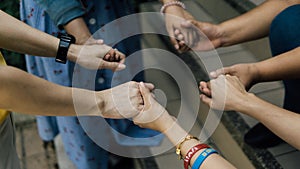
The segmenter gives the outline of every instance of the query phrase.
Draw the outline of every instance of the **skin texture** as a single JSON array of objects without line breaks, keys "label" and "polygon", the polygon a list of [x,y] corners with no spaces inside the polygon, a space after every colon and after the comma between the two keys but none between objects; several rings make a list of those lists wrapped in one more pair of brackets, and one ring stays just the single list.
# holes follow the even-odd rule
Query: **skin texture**
[{"label": "skin texture", "polygon": [[[240,80],[235,76],[225,75],[221,75],[216,79],[212,80],[209,84],[205,82],[200,82],[200,90],[204,93],[200,96],[202,101],[206,104],[215,109],[223,110],[222,104],[226,103],[225,104],[224,110],[232,110],[240,112],[246,114],[255,118],[261,122],[273,132],[287,142],[296,148],[300,150],[300,144],[298,140],[300,139],[299,131],[300,127],[299,123],[300,119],[300,115],[296,113],[286,110],[271,104],[255,96],[254,94],[246,92],[244,86]],[[224,93],[224,89],[226,94],[226,100],[220,93]],[[223,86],[224,79],[226,87]]]},{"label": "skin texture", "polygon": [[[299,71],[300,61],[299,59],[300,51],[299,47],[290,51],[269,59],[257,63],[239,64],[227,67],[211,72],[210,76],[215,79],[208,82],[200,82],[200,89],[203,93],[200,97],[203,102],[213,108],[221,110],[233,110],[241,112],[253,117],[260,121],[277,135],[290,144],[299,149],[299,143],[296,143],[300,135],[296,132],[285,132],[288,131],[299,131],[299,115],[275,106],[260,99],[254,95],[245,91],[249,89],[255,84],[261,82],[288,79],[299,78]],[[292,5],[299,4],[299,0],[290,1],[288,0],[283,1],[277,0],[269,0],[253,10],[242,15],[217,25],[195,21],[195,25],[201,30],[209,32],[218,32],[213,34],[208,33],[207,36],[213,41],[219,41],[214,47],[228,46],[246,41],[258,39],[267,36],[269,32],[270,25],[275,16],[279,14],[284,9]],[[206,24],[206,29],[200,27],[202,24]],[[226,100],[221,93],[226,93]],[[225,107],[221,106],[225,103]]]},{"label": "skin texture", "polygon": [[[104,63],[111,64],[109,67],[116,67],[113,62],[118,62],[123,64],[125,61],[125,55],[122,53],[118,51],[113,49],[109,46],[105,45],[103,40],[101,39],[94,39],[91,34],[83,18],[79,17],[80,18],[76,18],[64,25],[64,28],[67,32],[68,33],[72,35],[76,38],[76,44],[82,45],[97,45],[103,52],[102,56],[103,60],[108,61],[112,61],[110,62],[106,62]],[[84,58],[88,57],[87,55],[86,57],[82,57]],[[88,46],[84,47],[88,48]],[[89,50],[91,49],[86,49]],[[87,52],[82,52],[85,53]],[[102,66],[105,67],[107,66]]]},{"label": "skin texture", "polygon": [[[0,108],[12,111],[36,115],[59,116],[76,116],[76,112],[74,108],[73,95],[80,100],[76,99],[76,107],[79,111],[77,115],[81,115],[102,116],[108,118],[115,118],[134,117],[142,108],[143,102],[137,82],[129,82],[111,89],[97,92],[81,89],[65,87],[54,84],[15,68],[8,66],[0,66],[0,80],[1,78],[0,91],[1,95],[0,102]],[[59,43],[59,39],[32,28],[1,11],[0,12],[0,47],[19,52],[33,55],[51,57],[55,57]],[[83,66],[96,69],[101,68],[110,68],[117,71],[126,67],[118,62],[104,61],[105,50],[111,48],[104,45],[95,44],[83,46],[74,44],[70,46],[68,53],[68,60],[76,61]],[[117,109],[113,107],[120,104],[123,110],[129,111],[131,113],[123,114]],[[120,97],[112,97],[112,90],[115,93],[122,93]],[[146,84],[151,90],[155,87],[151,84]],[[80,98],[75,96],[79,94]]]},{"label": "skin texture", "polygon": [[[295,49],[292,53],[284,54],[286,56],[277,57],[267,61],[255,64],[241,64],[231,67],[218,70],[209,74],[216,79],[209,82],[201,82],[199,88],[204,93],[200,96],[202,101],[213,108],[223,110],[225,100],[225,110],[235,110],[247,114],[256,118],[287,142],[299,149],[299,145],[298,140],[300,139],[296,132],[285,132],[288,131],[299,131],[299,121],[300,115],[288,111],[275,106],[260,99],[245,90],[245,84],[248,89],[255,83],[264,80],[272,80],[280,78],[287,75],[290,71],[294,71],[299,64],[296,63],[299,49]],[[204,32],[212,42],[200,42],[203,44],[193,47],[197,50],[209,50],[215,47],[227,46],[242,42],[256,39],[267,36],[270,24],[274,17],[281,11],[287,7],[294,4],[299,3],[299,1],[289,1],[269,0],[261,6],[239,17],[219,25],[215,25],[208,23],[204,23],[193,21],[182,23],[182,27],[190,27],[192,23]],[[178,146],[179,141],[183,139],[187,134],[166,111],[162,111],[160,105],[150,96],[149,91],[141,89],[145,104],[145,108],[143,112],[134,118],[134,122],[142,127],[151,128],[163,132],[170,140],[173,144]],[[202,164],[201,169],[210,168],[235,168],[231,164],[221,157],[217,155],[212,155]],[[293,67],[290,70],[287,66],[277,74],[270,69],[274,62],[278,64],[283,61]],[[189,149],[198,143],[196,140],[186,141],[181,147],[183,157]],[[187,40],[179,30],[175,30],[175,35],[182,40]],[[199,154],[198,152],[193,158],[190,165],[193,165],[195,159]],[[291,61],[287,60],[288,55],[296,57]],[[294,78],[298,72],[293,72],[290,77]],[[225,75],[223,74],[236,74],[239,78],[235,76]],[[260,23],[254,27],[253,21]],[[241,29],[244,25],[248,25],[246,29]],[[245,77],[247,71],[250,77]],[[266,68],[265,72],[262,68]],[[184,37],[179,37],[180,34]],[[227,95],[224,97],[224,92]]]},{"label": "skin texture", "polygon": [[[182,22],[186,20],[190,20],[194,19],[192,15],[191,15],[185,10],[181,7],[174,5],[166,7],[165,10],[165,16],[166,28],[169,34],[171,42],[174,46],[174,48],[178,50],[180,52],[185,52],[189,50],[189,48],[187,44],[182,38],[183,36],[187,37],[191,37],[189,43],[193,43],[193,38],[197,38],[195,29],[185,28],[181,28],[181,24]],[[179,37],[179,38],[175,36],[175,30],[178,30],[180,27],[181,29],[182,37]],[[162,3],[165,4],[172,1],[168,0],[162,0]]]},{"label": "skin texture", "polygon": [[[0,36],[1,34],[0,44],[1,48],[3,48],[14,51],[22,53],[26,53],[32,55],[50,57],[55,57],[58,47],[59,43],[59,39],[56,38],[33,28],[14,18],[2,11],[0,11]],[[115,70],[121,70],[125,68],[124,62],[125,56],[122,54],[118,54],[119,56],[115,56],[115,52],[113,50],[109,58],[104,58],[107,53],[112,48],[105,45],[94,44],[90,45],[79,45],[71,44],[67,55],[67,59],[71,61],[75,62],[87,68],[92,69],[101,69],[105,68]]]},{"label": "skin texture", "polygon": [[252,85],[261,82],[273,81],[286,79],[290,79],[299,78],[299,74],[300,72],[299,68],[300,64],[300,46],[290,51],[263,61],[255,63],[239,64],[223,68],[224,69],[219,69],[210,73],[211,78],[216,78],[220,75],[225,74],[233,75],[238,77],[244,86],[246,86],[246,89],[250,89]]},{"label": "skin texture", "polygon": [[[185,130],[181,128],[174,117],[170,116],[168,112],[156,101],[151,92],[143,83],[140,83],[140,89],[144,102],[144,108],[142,112],[138,115],[133,118],[134,123],[141,127],[153,129],[161,132],[165,134],[173,144],[177,147],[178,145],[188,134]],[[201,166],[201,169],[234,169],[235,167],[230,164],[230,163],[220,156],[216,154],[213,154],[208,157]],[[200,143],[200,142],[194,139],[185,142],[180,146],[182,156],[185,157],[190,148]],[[203,150],[201,150],[195,154],[191,160],[190,165],[194,165],[193,164],[199,155]],[[176,160],[178,159],[173,159]]]},{"label": "skin texture", "polygon": [[[0,91],[1,95],[0,102],[0,108],[2,109],[34,115],[59,116],[101,116],[107,118],[121,119],[124,118],[130,118],[136,115],[143,107],[143,100],[139,91],[139,86],[137,82],[130,82],[117,86],[113,88],[97,92],[82,89],[66,87],[54,84],[15,68],[8,66],[0,66],[0,80],[1,78]],[[146,85],[152,90],[154,87],[151,83]],[[121,93],[121,95],[115,96],[111,93]],[[76,104],[76,110],[75,112],[74,104]],[[74,96],[76,101],[73,103]]]},{"label": "skin texture", "polygon": [[[300,2],[299,0],[269,0],[250,11],[244,14],[234,18],[226,21],[219,24],[215,24],[193,20],[183,22],[180,29],[174,34],[178,38],[183,36],[182,40],[189,44],[188,41],[189,38],[182,33],[181,29],[185,30],[192,27],[194,25],[198,30],[199,41],[197,43],[193,42],[194,46],[191,46],[192,49],[201,51],[205,50],[209,50],[220,47],[229,46],[240,43],[261,38],[267,36],[269,32],[270,25],[275,16],[279,14],[283,10],[288,7],[292,5],[299,4]],[[211,41],[201,41],[203,34]]]}]

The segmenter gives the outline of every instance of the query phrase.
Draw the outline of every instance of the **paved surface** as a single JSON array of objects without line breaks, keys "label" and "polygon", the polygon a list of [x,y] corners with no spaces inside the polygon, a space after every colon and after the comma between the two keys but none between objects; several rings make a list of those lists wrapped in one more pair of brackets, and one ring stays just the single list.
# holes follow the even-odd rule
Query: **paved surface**
[{"label": "paved surface", "polygon": [[58,169],[58,165],[56,156],[55,147],[53,143],[43,143],[41,139],[39,138],[35,121],[31,121],[21,125],[19,123],[16,127],[16,139],[17,151],[19,156],[22,169],[41,169],[39,168],[48,169]]}]

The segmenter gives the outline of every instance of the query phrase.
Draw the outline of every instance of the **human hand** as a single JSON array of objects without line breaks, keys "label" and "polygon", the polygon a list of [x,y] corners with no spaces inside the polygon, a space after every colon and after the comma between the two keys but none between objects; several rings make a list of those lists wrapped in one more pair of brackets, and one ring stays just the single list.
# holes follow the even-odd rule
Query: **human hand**
[{"label": "human hand", "polygon": [[[100,109],[102,110],[102,116],[106,118],[122,119],[123,118],[130,118],[137,115],[142,110],[144,106],[144,102],[140,91],[139,84],[139,83],[131,81],[113,88],[102,91],[101,95],[99,94],[100,99],[104,101],[104,103]],[[145,85],[147,89],[148,90],[152,90],[154,89],[154,85],[150,83],[146,83]]]},{"label": "human hand", "polygon": [[[221,39],[223,34],[221,29],[219,25],[217,25],[205,22],[202,22],[194,20],[187,20],[183,22],[182,22],[180,28],[175,30],[174,35],[175,33],[175,37],[186,43],[182,44],[179,45],[186,45],[193,49],[193,50],[202,51],[211,50],[222,46],[222,41]],[[188,36],[183,33],[182,29],[192,29],[197,33],[191,34]],[[198,36],[196,37],[190,37],[192,36]]]},{"label": "human hand", "polygon": [[[196,32],[196,30],[189,28],[181,28],[181,23],[186,20],[190,20],[194,19],[192,15],[182,8],[177,6],[169,6],[165,11],[166,15],[165,20],[166,24],[166,28],[169,34],[169,35],[171,42],[174,46],[179,52],[185,52],[189,50],[189,47],[186,45],[184,44],[187,43],[183,40],[179,40],[182,39],[181,36],[184,37],[190,37],[190,43],[193,43],[193,40],[195,36]],[[179,38],[175,36],[175,30],[179,29],[180,28],[182,36],[181,34],[179,37]]]},{"label": "human hand", "polygon": [[[76,39],[76,44],[85,45],[105,45],[103,39],[94,39],[93,37],[89,36],[84,38],[79,39],[79,40],[78,44]],[[121,60],[120,59],[120,57],[125,54],[120,52],[116,49],[112,49],[112,47],[105,55],[103,59],[107,61]]]},{"label": "human hand", "polygon": [[125,55],[122,53],[118,51],[113,49],[109,46],[102,44],[104,45],[99,45],[94,44],[90,45],[80,45],[72,44],[69,49],[68,52],[68,60],[75,62],[84,67],[90,69],[110,69],[114,71],[118,71],[127,68],[124,64],[125,60]]},{"label": "human hand", "polygon": [[243,85],[245,86],[246,90],[249,90],[253,85],[259,81],[259,75],[258,70],[255,64],[256,63],[248,63],[246,64],[237,64],[229,67],[225,67],[212,72],[211,71],[209,75],[213,78],[216,78],[221,75],[225,75],[228,74],[233,76],[237,76]]},{"label": "human hand", "polygon": [[143,109],[138,115],[133,118],[133,122],[137,125],[144,128],[148,128],[162,132],[166,131],[168,127],[170,127],[174,120],[168,113],[165,109],[165,108],[160,105],[155,99],[153,95],[149,89],[142,81],[140,84],[140,91],[144,101],[144,105]]},{"label": "human hand", "polygon": [[[105,55],[103,58],[103,60],[112,62],[117,61],[121,61],[121,63],[124,63],[125,59],[125,55],[117,50],[116,48],[114,49],[111,48]],[[85,41],[84,45],[105,45],[104,42],[104,40],[100,39],[94,39],[93,37],[89,37],[86,41],[86,38]]]},{"label": "human hand", "polygon": [[104,40],[102,39],[95,39],[92,37],[87,38],[89,39],[80,40],[84,42],[80,43],[82,42],[77,43],[77,38],[76,40],[76,44],[83,45],[103,45],[104,44]]},{"label": "human hand", "polygon": [[209,106],[214,109],[223,110],[233,110],[238,111],[245,103],[249,95],[245,89],[244,86],[238,78],[239,77],[227,75],[226,76],[222,75],[221,74],[218,78],[214,79],[209,82],[200,82],[200,89],[203,94],[200,95],[200,99],[206,104]]},{"label": "human hand", "polygon": [[[125,54],[120,52],[116,49],[110,49],[105,55],[103,59],[107,61],[121,60],[120,59],[120,57]],[[85,43],[79,43],[77,44],[88,45],[105,45],[103,39],[94,39],[93,37],[89,36],[88,39],[86,38],[80,40],[84,42]]]}]

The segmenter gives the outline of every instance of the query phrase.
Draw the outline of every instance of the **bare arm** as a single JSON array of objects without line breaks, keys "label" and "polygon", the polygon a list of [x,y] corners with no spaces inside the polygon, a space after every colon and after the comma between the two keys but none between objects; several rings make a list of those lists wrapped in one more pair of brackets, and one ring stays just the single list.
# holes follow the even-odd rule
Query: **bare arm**
[{"label": "bare arm", "polygon": [[[236,76],[222,75],[215,79],[210,81],[210,84],[203,82],[200,83],[200,89],[204,94],[201,95],[201,100],[212,108],[222,110],[232,110],[244,113],[255,118],[266,126],[277,135],[287,142],[295,147],[295,148],[300,149],[300,145],[299,141],[300,137],[299,133],[300,129],[300,115],[281,108],[271,104],[255,96],[254,94],[246,92],[244,86]],[[226,100],[224,95],[224,91],[226,94]]]},{"label": "bare arm", "polygon": [[250,11],[242,15],[224,22],[219,25],[222,33],[221,42],[222,46],[228,46],[239,43],[252,40],[258,39],[264,37],[268,35],[270,26],[272,21],[275,17],[277,15],[283,10],[289,6],[295,4],[300,3],[299,0],[269,0]]},{"label": "bare arm", "polygon": [[[219,168],[226,169],[235,169],[235,167],[222,157],[220,155],[216,154],[212,154],[206,159],[200,167],[200,169],[221,169]],[[174,120],[172,123],[168,123],[168,120],[163,120],[166,121],[160,125],[171,126],[173,127],[166,132],[164,132],[164,133],[175,146],[178,147],[178,143],[185,138],[188,134],[185,130],[183,130]],[[187,141],[182,144],[180,149],[182,157],[185,157],[189,150],[193,147],[201,143],[200,141],[194,140],[193,139]],[[205,150],[200,150],[193,156],[190,162],[190,166],[192,166],[200,154],[200,153]]]},{"label": "bare arm", "polygon": [[279,107],[271,104],[257,97],[253,94],[249,94],[247,101],[242,105],[238,105],[240,110],[236,110],[238,111],[249,115],[253,117],[262,123],[273,132],[288,143],[293,146],[299,150],[300,149],[300,145],[299,141],[300,137],[299,133],[300,129],[300,115],[294,112],[289,111]]},{"label": "bare arm", "polygon": [[[190,40],[185,42],[179,38],[175,38],[175,30],[179,29],[182,22],[186,20],[194,20],[193,16],[184,9],[181,7],[176,5],[172,5],[165,8],[164,13],[166,14],[165,17],[166,28],[169,34],[169,39],[170,37],[171,42],[174,46],[179,52],[184,52],[189,50],[188,46],[186,46],[186,44],[195,42],[192,40],[197,36],[192,35],[196,35],[196,31],[192,29],[181,29],[182,36],[186,36],[185,37]],[[166,4],[171,2],[175,0],[161,0],[162,4]]]},{"label": "bare arm", "polygon": [[[180,125],[176,123],[175,119],[171,116],[169,114],[158,102],[156,102],[149,90],[141,82],[140,87],[141,92],[144,102],[144,108],[142,112],[133,118],[135,124],[139,125],[141,127],[153,129],[161,132],[165,134],[173,144],[177,147],[178,145],[188,134]],[[216,154],[212,154],[203,163],[200,168],[203,169],[233,169],[236,168],[232,165],[221,156]],[[196,141],[198,140],[190,139],[192,140],[186,141],[182,144],[180,148],[182,157],[185,157],[188,151],[193,147],[202,142]],[[191,160],[190,165],[191,167],[197,158],[203,150],[201,150],[195,154]],[[176,160],[178,159],[173,159]]]},{"label": "bare arm", "polygon": [[300,78],[300,47],[299,47],[287,52],[263,61],[255,63],[238,64],[231,66],[222,68],[212,72],[210,74],[211,77],[216,78],[222,74],[228,74],[233,76],[237,76],[246,88],[246,89],[250,89],[252,85],[261,82],[273,81],[278,80],[291,79]]},{"label": "bare arm", "polygon": [[81,45],[85,45],[89,44],[93,45],[100,45],[107,48],[106,55],[104,56],[104,60],[111,61],[115,61],[120,63],[124,63],[125,61],[125,55],[122,53],[111,48],[111,47],[104,44],[102,39],[94,39],[91,34],[85,22],[82,17],[80,17],[72,20],[64,26],[64,29],[70,34],[76,37],[76,43]]},{"label": "bare arm", "polygon": [[287,52],[263,61],[255,63],[256,68],[258,72],[257,71],[258,80],[256,80],[260,82],[267,81],[271,81],[287,79],[299,78],[300,76],[300,68],[299,70],[300,64],[300,47],[299,47]]},{"label": "bare arm", "polygon": [[[59,39],[50,35],[33,28],[18,20],[12,17],[4,12],[0,10],[0,47],[22,53],[39,56],[51,57],[55,57],[56,55],[59,43]],[[123,64],[125,60],[125,55],[119,52],[116,52],[106,45],[91,44],[89,45],[81,45],[71,44],[67,54],[67,59],[71,61],[76,62],[82,66],[91,69],[104,69],[121,70],[127,67]],[[110,55],[107,55],[108,50],[109,52]],[[114,57],[111,59],[109,58]]]},{"label": "bare arm", "polygon": [[1,34],[0,43],[0,47],[10,50],[22,53],[25,53],[33,55],[51,57],[55,57],[57,50],[59,42],[58,38],[52,36],[37,30],[31,27],[16,19],[2,11],[0,11],[0,36]]},{"label": "bare arm", "polygon": [[74,35],[77,41],[75,42],[78,44],[82,44],[86,43],[86,42],[91,36],[91,34],[82,16],[71,21],[65,25],[64,24],[64,28],[69,34]]},{"label": "bare arm", "polygon": [[[88,90],[61,86],[47,81],[10,66],[0,66],[0,77],[1,81],[0,86],[0,108],[12,111],[35,115],[60,116],[101,116],[107,118],[112,118],[116,119],[125,118],[130,118],[136,115],[143,107],[143,101],[139,89],[138,83],[134,82],[128,82],[113,88],[96,92]],[[155,87],[151,84],[147,84],[147,87],[151,90]]]},{"label": "bare arm", "polygon": [[[216,25],[211,23],[192,20],[181,24],[182,28],[193,28],[193,25],[198,28],[198,36],[205,34],[208,39],[203,38],[197,42],[195,42],[193,46],[191,46],[192,49],[201,51],[204,50],[209,50],[220,47],[228,46],[244,42],[258,39],[264,37],[268,35],[270,26],[272,21],[281,11],[290,6],[295,4],[299,4],[300,2],[299,0],[268,0],[259,6],[248,12],[244,14]],[[174,34],[178,38],[184,37],[184,40],[190,39],[185,36],[179,30]]]},{"label": "bare arm", "polygon": [[[0,100],[0,107],[3,109],[30,114],[38,115],[38,113],[43,113],[41,115],[72,116],[76,115],[73,105],[72,88],[65,87],[51,83],[47,81],[37,77],[15,68],[8,66],[0,66],[0,77],[1,81],[0,86],[0,91],[1,95]],[[92,101],[87,97],[87,101],[83,100],[82,104],[87,107],[92,107]],[[92,95],[94,92],[83,90],[88,95]],[[74,89],[73,90],[80,90],[82,89]]]}]

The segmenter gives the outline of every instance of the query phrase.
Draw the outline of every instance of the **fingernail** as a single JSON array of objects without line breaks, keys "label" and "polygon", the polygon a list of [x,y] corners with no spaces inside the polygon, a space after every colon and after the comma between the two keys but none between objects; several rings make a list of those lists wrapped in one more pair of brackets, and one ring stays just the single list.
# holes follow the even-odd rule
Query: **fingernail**
[{"label": "fingernail", "polygon": [[117,68],[117,70],[122,70],[126,68],[126,65],[122,64],[119,64]]},{"label": "fingernail", "polygon": [[97,43],[103,44],[104,42],[105,41],[101,39],[97,41],[99,42]]},{"label": "fingernail", "polygon": [[174,47],[176,47],[174,48],[178,50],[179,49],[179,45],[176,44]]},{"label": "fingernail", "polygon": [[216,72],[210,72],[210,76],[215,77],[216,76]]},{"label": "fingernail", "polygon": [[141,81],[140,83],[142,87],[146,87],[145,86],[144,82]]}]

